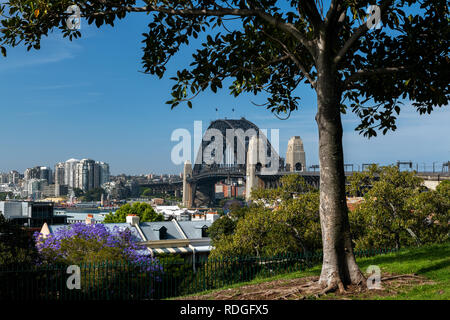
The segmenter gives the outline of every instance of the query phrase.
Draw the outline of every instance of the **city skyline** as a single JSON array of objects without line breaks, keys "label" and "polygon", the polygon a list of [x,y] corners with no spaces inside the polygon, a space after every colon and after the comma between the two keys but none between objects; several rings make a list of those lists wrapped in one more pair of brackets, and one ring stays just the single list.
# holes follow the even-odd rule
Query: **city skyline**
[{"label": "city skyline", "polygon": [[[358,166],[369,163],[375,163],[381,165],[388,165],[395,164],[399,161],[404,162],[408,162],[410,161],[419,168],[419,171],[429,170],[434,165],[436,166],[435,170],[440,170],[440,166],[449,162],[447,159],[435,159],[435,161],[431,158],[424,160],[416,160],[413,158],[406,158],[402,159],[393,159],[392,161],[378,162],[366,162],[363,158],[361,162],[354,162],[346,161],[345,164],[352,164],[355,166],[354,170],[358,171]],[[30,162],[30,165],[26,166],[23,170],[19,168],[13,168],[5,170],[0,168],[0,174],[8,174],[14,172],[27,176],[26,175],[27,170],[37,168],[50,168],[55,179],[55,175],[57,166],[71,160],[81,161],[79,159],[71,158],[65,161],[58,161],[53,164],[45,164],[43,165]],[[181,169],[177,172],[151,171],[135,172],[111,171],[110,176],[117,176],[124,175],[131,176],[144,176],[152,174],[155,175],[178,175],[183,172],[182,165],[178,165]],[[288,146],[287,142],[285,150],[281,149],[280,155],[284,158],[286,157],[286,153]],[[320,164],[316,163],[309,162],[307,157],[307,167],[310,171],[310,166]],[[92,159],[88,157],[80,157],[81,160]],[[109,160],[106,164],[110,164]],[[176,144],[174,141],[173,146]]]}]

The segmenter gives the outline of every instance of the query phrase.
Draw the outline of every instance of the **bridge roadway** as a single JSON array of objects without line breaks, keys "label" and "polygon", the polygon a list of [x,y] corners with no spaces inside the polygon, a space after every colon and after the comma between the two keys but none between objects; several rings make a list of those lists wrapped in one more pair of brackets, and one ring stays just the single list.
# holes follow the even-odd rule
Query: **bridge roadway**
[{"label": "bridge roadway", "polygon": [[[202,170],[186,180],[191,183],[208,180],[220,180],[229,178],[233,179],[246,177],[246,171],[244,167],[238,168],[233,167],[231,168],[219,168],[215,170]],[[319,171],[293,172],[281,170],[274,174],[263,174],[259,171],[256,175],[263,180],[277,180],[281,176],[295,173],[304,177],[315,184],[318,182],[319,175]],[[169,191],[182,190],[183,182],[181,181],[174,182],[158,182],[154,183],[140,184],[141,187],[162,191]],[[450,172],[420,172],[416,174],[425,180],[438,182],[444,180],[450,180]],[[344,175],[349,176],[358,171],[346,171]]]}]

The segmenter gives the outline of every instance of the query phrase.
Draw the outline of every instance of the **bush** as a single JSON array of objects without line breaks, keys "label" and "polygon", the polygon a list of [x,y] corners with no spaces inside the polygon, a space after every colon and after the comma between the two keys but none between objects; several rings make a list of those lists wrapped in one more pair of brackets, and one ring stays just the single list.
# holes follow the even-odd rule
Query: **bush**
[{"label": "bush", "polygon": [[34,245],[34,241],[24,228],[6,221],[6,220],[0,212],[0,266],[5,266],[13,264],[15,265],[20,264],[26,265],[35,262],[37,258],[37,251]]},{"label": "bush", "polygon": [[[386,248],[410,246],[428,243],[446,241],[448,237],[449,206],[448,201],[449,197],[445,195],[446,191],[423,191],[421,179],[415,176],[415,172],[401,172],[395,165],[381,168],[374,168],[380,176],[378,180],[371,179],[372,188],[366,192],[363,203],[353,212],[349,216],[352,234],[356,249]],[[445,184],[440,190],[446,190]]]},{"label": "bush", "polygon": [[139,216],[141,222],[163,221],[164,219],[163,215],[157,214],[154,210],[150,205],[146,203],[137,202],[132,205],[126,204],[122,206],[114,213],[111,212],[105,216],[104,223],[121,223],[126,222],[126,217],[131,214]]}]

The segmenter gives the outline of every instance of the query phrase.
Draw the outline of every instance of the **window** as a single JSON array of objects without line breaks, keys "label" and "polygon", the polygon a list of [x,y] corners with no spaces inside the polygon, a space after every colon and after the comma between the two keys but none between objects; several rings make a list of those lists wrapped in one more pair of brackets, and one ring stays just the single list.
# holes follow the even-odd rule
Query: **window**
[{"label": "window", "polygon": [[203,226],[201,230],[201,234],[202,238],[207,237],[208,237],[208,228],[207,226]]}]

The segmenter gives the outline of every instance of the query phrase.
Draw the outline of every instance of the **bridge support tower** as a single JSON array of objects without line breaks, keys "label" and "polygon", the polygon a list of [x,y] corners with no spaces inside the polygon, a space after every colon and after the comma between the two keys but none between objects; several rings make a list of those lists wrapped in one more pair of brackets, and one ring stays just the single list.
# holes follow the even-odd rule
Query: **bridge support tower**
[{"label": "bridge support tower", "polygon": [[258,160],[259,160],[259,154],[258,150],[259,140],[257,136],[252,136],[249,142],[247,155],[246,172],[246,182],[245,197],[246,201],[250,201],[251,197],[251,193],[253,189],[263,186],[263,181],[256,175],[257,166],[261,164]]},{"label": "bridge support tower", "polygon": [[183,204],[184,206],[189,208],[193,207],[193,189],[195,189],[195,186],[193,186],[186,180],[191,177],[192,177],[192,166],[191,161],[187,160],[184,165],[183,176],[183,193],[182,198]]},{"label": "bridge support tower", "polygon": [[307,171],[305,154],[302,140],[301,140],[300,136],[294,136],[289,140],[286,155],[286,169],[291,172],[300,171],[300,172]]}]

